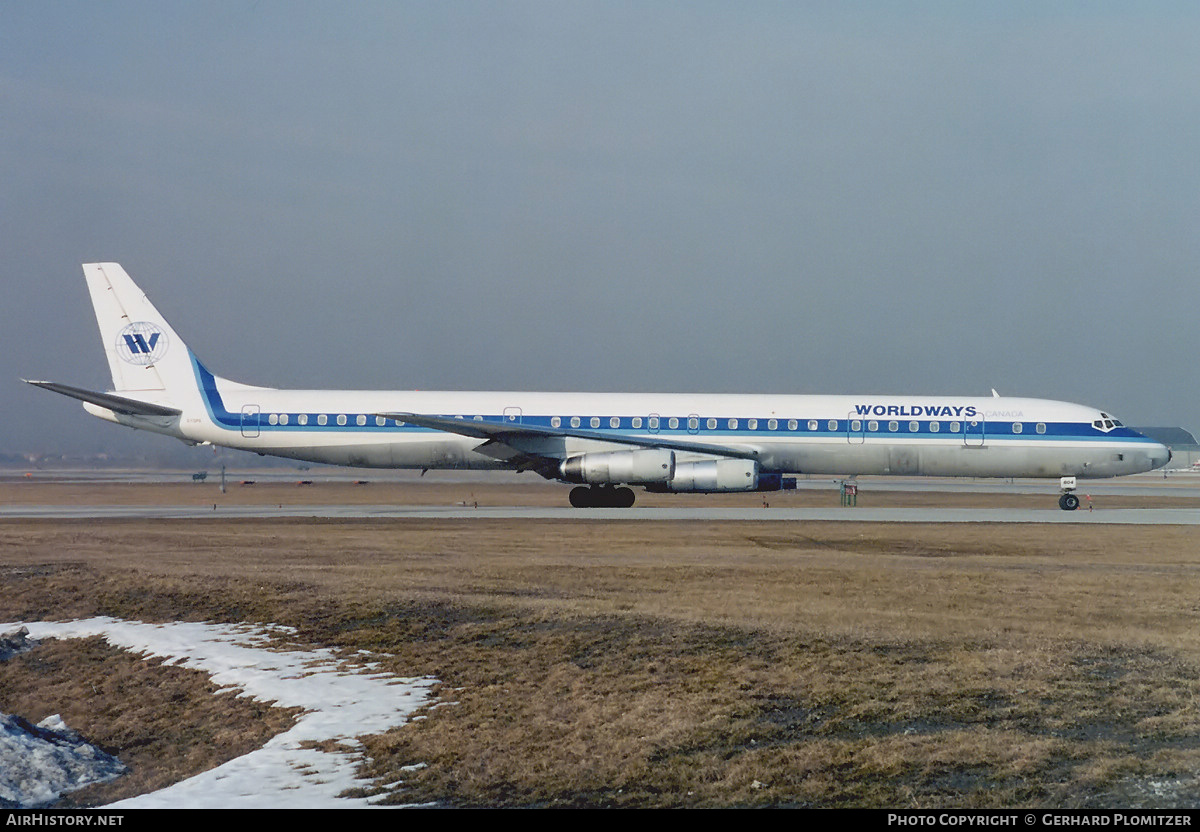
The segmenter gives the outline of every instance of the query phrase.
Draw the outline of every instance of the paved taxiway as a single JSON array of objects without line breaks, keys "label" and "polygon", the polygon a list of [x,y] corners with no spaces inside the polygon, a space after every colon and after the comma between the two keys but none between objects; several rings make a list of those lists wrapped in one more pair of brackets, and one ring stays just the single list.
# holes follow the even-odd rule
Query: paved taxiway
[{"label": "paved taxiway", "polygon": [[[392,469],[364,470],[325,468],[318,470],[274,469],[241,469],[227,473],[231,489],[241,480],[288,485],[305,478],[324,484],[360,482],[404,484],[483,484],[491,486],[518,485],[544,482],[534,475],[502,471],[477,472],[449,471],[430,471],[423,475],[417,471]],[[1026,493],[1053,495],[1057,492],[1057,480],[1026,478],[937,478],[890,476],[873,476],[856,479],[863,488],[874,491],[987,493],[995,494]],[[24,471],[0,469],[0,483],[110,484],[115,483],[154,485],[190,481],[193,472],[124,470],[71,470]],[[1101,496],[1159,496],[1200,495],[1200,473],[1175,472],[1165,477],[1160,471],[1111,479],[1080,480],[1078,492]],[[798,477],[797,488],[801,491],[835,491],[844,477]],[[220,480],[220,473],[206,472],[205,486],[215,486]]]},{"label": "paved taxiway", "polygon": [[[0,503],[0,519],[165,519],[308,518],[341,519],[385,518],[458,520],[477,519],[675,521],[842,521],[912,523],[1036,523],[1053,524],[1200,525],[1200,474],[1158,474],[1082,482],[1078,494],[1086,501],[1079,511],[1063,512],[1056,505],[1057,483],[1044,480],[955,480],[889,477],[864,478],[859,485],[870,492],[969,493],[997,495],[1039,494],[1038,504],[1024,507],[979,505],[974,507],[926,506],[862,506],[851,508],[837,506],[837,479],[799,479],[799,491],[828,493],[828,506],[788,506],[783,499],[768,508],[754,504],[735,507],[712,505],[640,505],[630,509],[574,509],[566,506],[566,488],[550,493],[551,504],[528,504],[529,493],[520,496],[521,475],[500,473],[434,472],[423,478],[415,471],[374,471],[371,481],[382,485],[463,486],[482,483],[503,492],[507,484],[515,487],[513,505],[496,505],[495,490],[487,506],[476,507],[463,491],[443,491],[455,502],[410,504],[406,492],[393,492],[398,498],[393,503],[379,502],[380,494],[344,503],[325,502],[317,493],[311,503],[299,504],[257,493],[252,503],[195,500],[191,487],[179,489],[180,480],[191,476],[177,472],[76,472],[64,471],[4,476],[0,479],[19,489],[26,483],[101,485],[106,482],[150,488],[165,499],[142,505],[136,498],[125,503],[48,502],[56,497],[45,493],[41,499]],[[1115,497],[1174,498],[1175,506],[1106,507],[1107,498]],[[270,488],[297,482],[295,470],[255,471],[250,478]],[[317,483],[347,485],[355,475],[321,470]],[[174,491],[153,489],[154,484],[173,484]],[[1177,498],[1191,498],[1182,507]],[[204,490],[215,483],[193,486]],[[1087,509],[1095,496],[1095,510]]]},{"label": "paved taxiway", "polygon": [[698,508],[575,509],[566,507],[512,507],[349,505],[220,506],[216,508],[189,506],[86,506],[0,505],[0,518],[49,519],[180,519],[291,518],[350,519],[378,518],[399,519],[478,519],[674,521],[743,521],[764,522],[835,521],[911,523],[1013,523],[1159,525],[1200,525],[1200,508],[1124,508],[1067,512],[1058,509],[968,508]]}]

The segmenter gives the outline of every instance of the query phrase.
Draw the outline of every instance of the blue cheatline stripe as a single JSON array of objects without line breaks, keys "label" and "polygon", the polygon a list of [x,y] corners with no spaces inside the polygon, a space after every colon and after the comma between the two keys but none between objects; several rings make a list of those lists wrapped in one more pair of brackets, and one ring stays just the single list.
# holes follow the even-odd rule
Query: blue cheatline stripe
[{"label": "blue cheatline stripe", "polygon": [[236,418],[226,409],[216,385],[215,377],[199,361],[189,348],[188,354],[192,364],[200,393],[210,418],[214,423],[222,427],[234,429],[240,428],[240,413]]},{"label": "blue cheatline stripe", "polygon": [[[850,430],[850,420],[796,418],[797,429],[787,429],[788,419],[778,419],[774,431],[768,427],[769,418],[759,418],[754,429],[745,426],[749,419],[737,416],[737,428],[728,429],[729,417],[717,418],[718,427],[711,429],[706,426],[709,417],[702,417],[696,430],[688,430],[686,417],[679,417],[678,428],[669,428],[668,417],[659,416],[659,428],[649,435],[676,438],[699,435],[742,441],[773,437],[813,437],[827,439],[877,440],[882,439],[960,440],[977,434],[966,434],[966,419],[918,420],[918,431],[908,430],[910,420],[900,420],[899,431],[887,431],[887,420],[880,419],[878,431],[865,430],[868,419],[861,419],[863,430]],[[1037,421],[1007,422],[984,422],[983,438],[990,442],[1008,441],[1041,442],[1066,439],[1080,441],[1150,443],[1154,441],[1126,427],[1112,429],[1106,433],[1095,430],[1090,423],[1047,422],[1045,434],[1036,432]],[[389,419],[379,426],[373,414],[339,413],[286,413],[288,424],[269,424],[270,412],[258,414],[256,428],[262,432],[407,432],[442,433],[436,429],[396,423]],[[215,376],[189,351],[201,396],[211,420],[224,429],[241,431],[243,414],[227,410],[217,386]],[[633,428],[630,417],[621,417],[617,428],[610,427],[610,417],[600,417],[600,426],[592,428],[588,416],[581,416],[578,429],[566,426],[570,417],[523,415],[522,423],[537,427],[566,430],[607,431],[624,436],[640,436],[649,433],[648,417],[642,417],[642,428]],[[510,424],[510,420],[502,414],[481,415],[484,422]],[[307,416],[308,425],[296,424],[299,415]],[[959,422],[960,430],[954,433],[949,428],[953,421]],[[1022,433],[1012,433],[1014,423],[1023,425]],[[327,425],[317,424],[317,417],[327,416]],[[346,417],[346,425],[336,424],[339,414]],[[818,422],[815,431],[807,428],[810,421]],[[360,415],[368,421],[363,426],[356,423]],[[552,427],[552,418],[560,418],[560,426]],[[929,428],[934,421],[941,427],[937,432]]]}]

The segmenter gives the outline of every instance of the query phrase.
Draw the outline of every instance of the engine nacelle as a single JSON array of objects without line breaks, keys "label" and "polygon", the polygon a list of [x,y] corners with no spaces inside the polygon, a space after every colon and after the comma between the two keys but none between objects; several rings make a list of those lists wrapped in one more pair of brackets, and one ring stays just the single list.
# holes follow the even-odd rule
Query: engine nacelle
[{"label": "engine nacelle", "polygon": [[796,490],[797,486],[797,479],[794,477],[785,477],[778,473],[760,473],[758,479],[758,485],[755,490],[761,492],[769,492],[785,490]]},{"label": "engine nacelle", "polygon": [[747,460],[721,459],[708,461],[680,463],[676,466],[675,475],[668,482],[647,485],[645,490],[660,493],[666,492],[687,493],[714,493],[738,491],[749,491],[766,492],[796,489],[796,478],[783,476],[777,473],[760,473],[757,462]]},{"label": "engine nacelle", "polygon": [[641,484],[668,483],[676,473],[675,452],[668,450],[648,449],[628,451],[588,453],[566,459],[560,465],[560,476],[564,481],[576,483],[601,484]]},{"label": "engine nacelle", "polygon": [[715,460],[681,463],[676,466],[674,475],[661,490],[675,492],[705,492],[752,491],[758,488],[758,464],[752,460],[730,459]]}]

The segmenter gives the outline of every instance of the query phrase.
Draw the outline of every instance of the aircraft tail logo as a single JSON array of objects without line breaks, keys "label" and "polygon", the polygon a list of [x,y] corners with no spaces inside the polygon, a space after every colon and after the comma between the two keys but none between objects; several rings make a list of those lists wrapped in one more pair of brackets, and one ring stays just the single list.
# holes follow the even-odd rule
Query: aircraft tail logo
[{"label": "aircraft tail logo", "polygon": [[115,344],[116,352],[125,362],[140,366],[147,366],[157,363],[165,354],[168,348],[169,340],[165,332],[152,322],[136,322],[128,325],[118,333]]}]

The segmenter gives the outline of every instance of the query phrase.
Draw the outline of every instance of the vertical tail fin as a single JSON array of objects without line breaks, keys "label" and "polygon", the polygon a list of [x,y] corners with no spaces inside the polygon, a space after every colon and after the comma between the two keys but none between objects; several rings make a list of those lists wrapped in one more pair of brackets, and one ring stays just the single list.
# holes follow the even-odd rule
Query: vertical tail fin
[{"label": "vertical tail fin", "polygon": [[195,390],[196,382],[190,353],[186,345],[120,265],[113,263],[83,264],[83,269],[90,292],[113,381],[116,392]]},{"label": "vertical tail fin", "polygon": [[[178,335],[118,263],[96,263],[83,265],[113,382],[113,391],[105,393],[46,381],[27,380],[32,384],[82,401],[87,412],[116,423],[169,435],[188,441],[196,440],[196,426],[204,423],[205,413],[210,421],[220,418],[223,427],[237,429],[240,415],[226,412],[220,389],[241,391],[262,390],[216,377],[201,365]],[[183,429],[184,420],[192,427]]]}]

